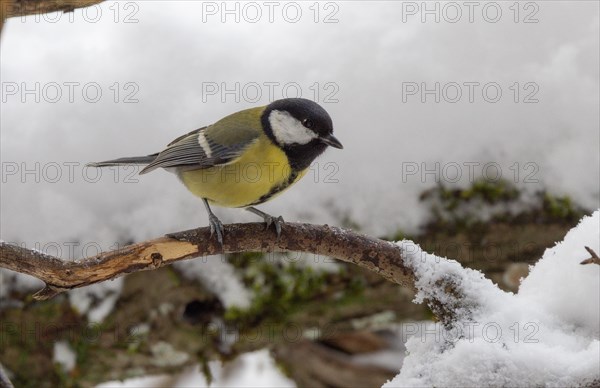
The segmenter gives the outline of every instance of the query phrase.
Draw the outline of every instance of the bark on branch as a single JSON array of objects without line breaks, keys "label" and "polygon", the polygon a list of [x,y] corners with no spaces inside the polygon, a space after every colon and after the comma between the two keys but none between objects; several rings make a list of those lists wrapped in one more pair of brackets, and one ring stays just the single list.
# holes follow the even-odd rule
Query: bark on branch
[{"label": "bark on branch", "polygon": [[399,247],[395,244],[337,227],[297,223],[286,223],[278,240],[272,229],[265,230],[265,223],[226,224],[224,242],[222,248],[210,234],[210,229],[206,227],[175,233],[159,238],[135,244],[78,261],[66,261],[35,251],[4,243],[0,243],[0,267],[33,276],[46,283],[46,287],[33,296],[39,300],[48,299],[63,291],[104,281],[132,272],[155,269],[182,260],[203,256],[227,253],[254,252],[282,252],[291,251],[304,252],[327,256],[364,267],[381,275],[388,280],[403,285],[414,286],[414,275],[411,269],[405,267]]},{"label": "bark on branch", "polygon": [[0,32],[1,34],[5,19],[13,17],[19,17],[56,12],[73,12],[75,9],[88,7],[102,2],[105,0],[0,0]]},{"label": "bark on branch", "polygon": [[0,0],[0,2],[3,7],[4,16],[7,18],[13,17],[33,15],[56,12],[71,12],[76,9],[88,7],[102,2],[105,0]]}]

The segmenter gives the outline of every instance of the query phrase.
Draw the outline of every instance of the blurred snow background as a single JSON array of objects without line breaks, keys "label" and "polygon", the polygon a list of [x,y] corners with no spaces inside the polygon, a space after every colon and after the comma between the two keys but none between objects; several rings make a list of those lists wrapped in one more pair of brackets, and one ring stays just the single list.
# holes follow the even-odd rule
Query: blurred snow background
[{"label": "blurred snow background", "polygon": [[[235,1],[227,9],[239,8],[238,15],[223,13],[222,2],[159,1],[147,2],[107,2],[86,11],[11,19],[3,30],[1,48],[0,160],[2,164],[0,194],[0,238],[69,259],[92,255],[124,244],[208,223],[203,207],[171,174],[161,171],[140,178],[131,170],[88,170],[83,167],[86,162],[156,152],[178,135],[212,122],[229,113],[276,99],[296,96],[296,90],[322,104],[333,117],[336,134],[346,149],[328,151],[296,187],[262,208],[291,221],[340,223],[347,217],[370,234],[415,231],[427,212],[418,202],[419,194],[439,182],[465,185],[476,178],[500,176],[531,192],[545,187],[556,194],[566,194],[587,208],[599,208],[600,195],[599,6],[597,2],[529,2],[534,8],[519,5],[518,16],[512,2],[497,2],[501,15],[492,23],[496,9],[486,9],[479,2],[469,22],[469,8],[461,6],[462,18],[453,24],[456,10],[441,1],[428,3],[434,14],[422,12],[422,2],[371,2],[292,3],[285,16],[280,2],[270,23],[266,3],[256,3],[263,15],[256,23],[254,11]],[[215,209],[224,222],[257,220],[250,214],[234,209]],[[86,312],[86,295],[73,295],[72,302]],[[481,93],[484,85],[498,85],[502,94],[496,98],[496,87]],[[302,11],[298,22],[290,22],[298,8]],[[459,85],[462,98],[452,103]],[[437,93],[421,93],[434,88],[439,81]],[[468,84],[474,87],[471,103]],[[0,292],[8,285],[0,280]]]},{"label": "blurred snow background", "polygon": [[267,349],[244,354],[232,361],[224,365],[217,361],[210,362],[209,367],[214,379],[209,383],[199,367],[192,368],[176,376],[168,375],[152,376],[129,379],[122,382],[114,381],[101,384],[96,388],[113,388],[124,387],[131,388],[135,387],[146,388],[163,387],[167,386],[172,387],[261,387],[268,388],[272,387],[283,388],[296,386],[294,382],[286,377],[278,370]]},{"label": "blurred snow background", "polygon": [[[328,151],[300,185],[262,208],[292,221],[337,222],[346,215],[370,233],[379,234],[416,229],[426,211],[418,205],[418,194],[440,181],[451,185],[459,172],[463,183],[500,172],[501,176],[531,190],[546,187],[557,194],[567,194],[588,208],[596,208],[599,200],[599,23],[597,2],[565,2],[537,3],[538,9],[520,9],[518,24],[509,3],[498,3],[503,14],[496,24],[485,20],[482,7],[474,9],[472,24],[464,7],[460,21],[451,24],[452,9],[438,2],[440,21],[395,2],[335,2],[335,9],[321,5],[317,23],[310,3],[298,3],[303,15],[296,24],[284,20],[283,5],[273,11],[273,24],[268,21],[268,9],[260,3],[262,18],[256,23],[247,22],[255,15],[239,4],[239,23],[220,9],[213,16],[207,3],[182,1],[106,2],[83,13],[10,19],[2,36],[1,74],[3,89],[1,145],[2,173],[1,238],[6,241],[24,241],[29,245],[79,240],[77,252],[93,254],[97,244],[104,249],[128,239],[139,240],[207,223],[203,205],[164,170],[140,178],[130,170],[103,170],[99,179],[95,170],[82,168],[86,162],[156,152],[178,135],[214,121],[231,112],[269,102],[269,83],[273,83],[273,98],[295,95],[294,83],[299,84],[302,95],[322,103],[334,119],[335,131],[346,149]],[[255,220],[253,215],[233,209],[216,209],[225,222]],[[487,102],[482,94],[484,85],[497,83],[503,94],[496,103]],[[414,84],[431,90],[440,82],[439,104],[434,95],[406,94]],[[477,82],[471,104],[465,82]],[[461,86],[462,99],[452,104],[456,91],[453,82]],[[255,101],[253,83],[261,85],[261,96]],[[60,85],[61,99],[53,104],[57,92],[52,83]],[[85,101],[95,99],[97,89],[103,94],[96,104]],[[225,93],[240,82],[240,93]],[[73,103],[69,102],[69,83],[73,83]],[[222,90],[215,95],[208,93],[215,84]],[[486,98],[494,98],[496,89],[488,88]],[[531,13],[538,23],[522,22]],[[526,97],[538,99],[538,103],[523,103]],[[328,14],[337,23],[322,23]],[[34,90],[39,81],[39,91],[26,94],[25,89]],[[515,82],[520,93],[515,103]],[[128,96],[138,103],[124,103]],[[288,8],[289,21],[295,8]]]}]

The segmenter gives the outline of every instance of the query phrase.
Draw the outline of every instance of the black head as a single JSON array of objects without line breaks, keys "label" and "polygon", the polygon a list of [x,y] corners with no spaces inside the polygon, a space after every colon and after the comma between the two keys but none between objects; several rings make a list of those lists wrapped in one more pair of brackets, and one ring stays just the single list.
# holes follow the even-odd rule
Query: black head
[{"label": "black head", "polygon": [[267,106],[261,118],[265,132],[269,138],[286,152],[293,168],[304,169],[329,146],[342,149],[342,144],[333,135],[333,124],[330,116],[321,106],[314,102],[303,98],[290,98],[275,101]]}]

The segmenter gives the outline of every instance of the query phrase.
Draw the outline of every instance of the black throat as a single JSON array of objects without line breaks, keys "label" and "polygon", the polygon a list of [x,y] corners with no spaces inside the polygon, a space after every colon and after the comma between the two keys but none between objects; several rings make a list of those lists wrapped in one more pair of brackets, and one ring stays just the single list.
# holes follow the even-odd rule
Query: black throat
[{"label": "black throat", "polygon": [[327,145],[318,139],[314,139],[306,144],[300,144],[282,145],[278,143],[275,137],[270,123],[268,117],[270,113],[270,109],[265,109],[261,118],[262,125],[267,136],[276,146],[283,150],[293,171],[298,172],[308,168],[313,161],[326,150]]},{"label": "black throat", "polygon": [[318,139],[315,139],[308,143],[303,145],[298,144],[288,145],[281,147],[288,158],[288,160],[293,171],[301,171],[309,167],[314,160],[326,150],[327,145],[322,142]]}]

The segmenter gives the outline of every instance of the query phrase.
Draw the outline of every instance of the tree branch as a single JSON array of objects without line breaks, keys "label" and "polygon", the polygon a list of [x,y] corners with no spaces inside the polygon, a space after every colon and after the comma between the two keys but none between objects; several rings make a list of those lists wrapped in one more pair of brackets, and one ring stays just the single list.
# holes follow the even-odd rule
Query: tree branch
[{"label": "tree branch", "polygon": [[0,243],[0,267],[33,276],[46,283],[46,287],[33,296],[39,300],[48,299],[64,291],[112,279],[127,273],[154,269],[182,260],[203,256],[227,253],[254,252],[278,252],[295,251],[327,256],[357,265],[375,272],[393,282],[403,285],[414,286],[414,275],[411,269],[405,266],[398,245],[344,229],[335,227],[296,223],[286,223],[278,240],[272,229],[266,230],[264,223],[226,224],[224,242],[222,248],[210,234],[210,229],[206,227],[175,233],[159,238],[127,246],[117,250],[104,253],[78,261],[69,262],[35,251],[4,243]]},{"label": "tree branch", "polygon": [[0,0],[0,35],[1,33],[5,19],[12,17],[21,17],[56,12],[73,12],[75,9],[88,7],[102,2],[105,0]]},{"label": "tree branch", "polygon": [[0,4],[4,7],[5,18],[13,17],[24,16],[55,12],[71,12],[78,8],[85,8],[102,2],[105,0],[0,0]]}]

